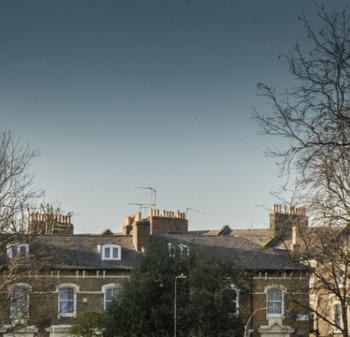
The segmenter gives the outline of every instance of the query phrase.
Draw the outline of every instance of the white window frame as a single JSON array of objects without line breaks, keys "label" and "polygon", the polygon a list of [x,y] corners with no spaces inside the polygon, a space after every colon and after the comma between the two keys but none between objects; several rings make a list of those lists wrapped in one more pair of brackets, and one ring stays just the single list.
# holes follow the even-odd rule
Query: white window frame
[{"label": "white window frame", "polygon": [[[337,328],[339,327],[334,327],[335,332],[340,333],[342,328],[343,330],[344,328],[344,324],[342,315],[342,311],[341,304],[339,302],[335,302],[332,307],[333,313],[333,319],[334,323],[338,325],[341,329]],[[337,324],[336,319],[336,309],[335,311],[336,306],[339,306],[340,312],[340,324]]]},{"label": "white window frame", "polygon": [[[76,317],[77,313],[77,295],[79,292],[79,286],[73,283],[65,283],[57,286],[56,290],[57,294],[57,310],[58,314],[57,315],[58,318],[63,317]],[[74,290],[74,309],[72,313],[61,313],[59,312],[60,308],[60,290],[64,288],[73,288]]]},{"label": "white window frame", "polygon": [[[284,286],[280,285],[270,285],[265,287],[264,291],[266,295],[266,317],[269,318],[282,318],[284,317],[285,301],[285,297],[286,289]],[[269,309],[268,306],[269,300],[268,295],[269,297],[269,291],[274,289],[279,289],[277,290],[281,291],[281,313],[269,313]]]},{"label": "white window frame", "polygon": [[[24,246],[25,250],[25,256],[28,256],[29,254],[29,244],[25,243],[10,243],[12,244],[8,244],[6,248],[7,248],[7,257],[10,259],[21,257],[23,257],[23,255],[20,255],[21,250]],[[13,249],[16,249],[17,253],[17,255],[15,256],[13,256]]]},{"label": "white window frame", "polygon": [[240,290],[235,284],[231,283],[228,287],[224,288],[227,290],[235,291],[236,295],[236,299],[235,312],[229,313],[231,314],[235,316],[235,317],[239,316],[239,308],[240,294]]},{"label": "white window frame", "polygon": [[106,297],[108,288],[109,289],[115,289],[116,291],[117,287],[116,284],[112,283],[108,284],[102,286],[103,298],[103,307],[105,311],[107,308],[107,299]]},{"label": "white window frame", "polygon": [[[116,261],[117,260],[121,260],[121,253],[122,249],[121,245],[115,244],[107,244],[101,246],[102,254],[102,260],[112,260]],[[105,249],[108,248],[110,249],[110,256],[108,257],[105,256]],[[113,257],[113,249],[116,248],[117,248],[118,252],[117,257]]]},{"label": "white window frame", "polygon": [[[14,283],[10,288],[11,293],[10,308],[10,315],[11,319],[20,319],[18,320],[24,319],[28,319],[29,317],[30,296],[29,292],[31,291],[31,287],[29,284],[25,283]],[[15,287],[21,288],[25,288],[27,293],[26,306],[27,308],[26,313],[25,315],[20,317],[16,315],[13,314],[13,302],[12,304],[13,299],[12,296],[14,288],[17,288]]]}]

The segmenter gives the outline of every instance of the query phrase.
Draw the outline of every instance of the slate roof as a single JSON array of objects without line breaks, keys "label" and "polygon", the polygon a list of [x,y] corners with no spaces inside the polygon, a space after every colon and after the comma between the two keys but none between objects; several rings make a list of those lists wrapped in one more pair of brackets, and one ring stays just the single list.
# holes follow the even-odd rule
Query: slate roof
[{"label": "slate roof", "polygon": [[260,229],[233,229],[232,231],[232,235],[243,237],[253,242],[262,246],[264,246],[270,242],[273,238],[273,232],[271,229],[267,228],[262,228]]},{"label": "slate roof", "polygon": [[290,256],[287,251],[273,248],[263,248],[260,245],[242,237],[228,236],[202,235],[184,234],[161,234],[154,237],[172,242],[181,243],[191,246],[207,247],[209,252],[222,259],[225,261],[231,261],[237,268],[251,270],[251,271],[292,270],[306,269],[303,266],[294,264],[293,263]]},{"label": "slate roof", "polygon": [[[99,234],[45,235],[39,235],[30,242],[31,248],[48,256],[47,266],[52,268],[69,269],[130,270],[135,264],[137,257],[140,253],[136,251],[133,243],[132,236],[120,234],[109,235],[105,231],[104,235]],[[231,230],[228,226],[224,226],[213,235],[214,231],[197,231],[184,234],[170,234],[154,235],[153,237],[171,242],[176,242],[208,248],[211,253],[218,257],[229,261],[239,268],[256,271],[281,270],[291,270],[300,269],[300,266],[293,265],[289,256],[285,249],[267,248],[264,244],[270,240],[270,230],[259,229]],[[122,261],[102,261],[98,246],[105,244],[118,244],[122,246]]]},{"label": "slate roof", "polygon": [[[31,248],[44,254],[51,258],[47,261],[47,265],[54,268],[67,269],[109,269],[120,270],[131,269],[139,253],[135,251],[131,236],[119,235],[99,235],[75,234],[73,235],[40,235],[34,238],[30,243]],[[122,246],[122,257],[121,261],[103,261],[97,246],[105,244],[118,244]]]},{"label": "slate roof", "polygon": [[253,243],[257,244],[263,247],[267,246],[273,239],[273,232],[270,228],[238,229],[233,229],[228,226],[229,225],[225,225],[217,229],[210,230],[194,231],[188,232],[192,234],[197,234],[213,236],[232,236],[245,238]]}]

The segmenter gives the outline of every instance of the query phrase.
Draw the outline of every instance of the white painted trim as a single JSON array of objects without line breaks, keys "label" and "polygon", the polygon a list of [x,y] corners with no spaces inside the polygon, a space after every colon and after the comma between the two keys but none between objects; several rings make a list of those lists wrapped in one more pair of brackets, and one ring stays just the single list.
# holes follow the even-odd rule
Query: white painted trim
[{"label": "white painted trim", "polygon": [[[106,280],[108,278],[128,278],[131,276],[127,275],[107,275],[105,276]],[[50,275],[38,275],[34,276],[30,275],[27,277],[32,278],[51,278],[54,276]],[[61,275],[60,278],[67,278],[76,279],[76,275],[74,274],[75,275],[71,274],[73,275]],[[85,279],[89,278],[93,278],[96,279],[96,276],[88,275],[87,276],[86,274]]]},{"label": "white painted trim", "polygon": [[74,283],[62,283],[56,286],[56,290],[57,294],[59,290],[61,288],[71,287],[76,289],[75,290],[78,294],[80,291],[80,289],[79,285],[78,285]]},{"label": "white painted trim", "polygon": [[[32,337],[38,330],[35,326],[31,326],[21,327],[17,329],[13,330],[13,326],[9,325],[5,325],[5,326],[0,327],[0,333],[3,333],[3,336],[6,337],[20,337],[18,336],[27,337]],[[10,330],[11,332],[8,331]]]},{"label": "white painted trim", "polygon": [[262,280],[260,279],[269,280],[305,280],[309,278],[305,276],[301,277],[286,277],[288,278],[280,277],[265,277],[257,276],[253,276],[253,279],[258,279]]},{"label": "white painted trim", "polygon": [[19,282],[20,283],[16,283],[12,284],[9,288],[12,290],[15,287],[22,287],[26,288],[30,290],[32,289],[32,286],[31,285],[27,283]]},{"label": "white painted trim", "polygon": [[72,325],[52,325],[44,330],[47,332],[52,332],[54,331],[59,332],[63,332],[67,331],[71,329]]},{"label": "white painted trim", "polygon": [[70,331],[72,326],[70,325],[52,325],[45,329],[45,331],[49,333],[49,337],[70,337],[71,335]]},{"label": "white painted trim", "polygon": [[[101,291],[93,291],[85,290],[87,291],[82,291],[76,292],[81,295],[88,294],[103,294],[103,292]],[[40,294],[57,294],[57,291],[55,290],[53,291],[34,291],[31,293]]]}]

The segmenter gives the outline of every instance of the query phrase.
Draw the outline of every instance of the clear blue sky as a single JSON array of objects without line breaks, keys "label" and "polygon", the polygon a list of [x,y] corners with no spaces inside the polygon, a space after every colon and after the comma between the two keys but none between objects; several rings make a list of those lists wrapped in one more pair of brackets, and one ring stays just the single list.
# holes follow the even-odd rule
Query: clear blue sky
[{"label": "clear blue sky", "polygon": [[[296,17],[304,12],[317,25],[313,2],[305,0],[286,1],[276,0],[171,0],[31,1],[3,0],[0,4],[0,128],[13,130],[14,134],[42,152],[33,164],[37,185],[46,190],[46,202],[61,201],[64,208],[75,213],[73,219],[77,232],[98,232],[107,227],[119,231],[125,215],[137,210],[127,202],[148,202],[148,192],[136,189],[140,185],[153,185],[158,189],[158,208],[175,210],[189,207],[203,211],[205,216],[193,213],[189,216],[192,229],[216,227],[226,223],[236,227],[265,226],[268,221],[268,211],[255,205],[270,207],[274,200],[269,192],[277,189],[280,183],[273,160],[265,158],[264,151],[268,146],[280,146],[280,140],[257,136],[257,127],[250,118],[251,106],[256,106],[262,111],[268,111],[264,100],[257,96],[256,82],[266,82],[282,89],[292,84],[286,66],[278,58],[280,53],[288,51],[297,38],[305,40],[305,31]],[[343,7],[348,1],[336,0],[331,2]]]}]

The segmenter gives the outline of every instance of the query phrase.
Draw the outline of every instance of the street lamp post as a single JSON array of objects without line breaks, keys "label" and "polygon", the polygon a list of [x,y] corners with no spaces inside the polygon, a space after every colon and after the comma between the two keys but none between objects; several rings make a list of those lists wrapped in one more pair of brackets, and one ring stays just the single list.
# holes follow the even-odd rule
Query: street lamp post
[{"label": "street lamp post", "polygon": [[268,306],[260,308],[254,310],[252,314],[249,317],[246,323],[244,330],[244,337],[248,337],[247,333],[248,331],[248,326],[251,320],[255,314],[259,311],[267,309],[271,307],[272,306]]},{"label": "street lamp post", "polygon": [[185,279],[187,278],[182,272],[181,274],[175,277],[175,288],[174,305],[174,337],[177,337],[177,280],[180,279]]}]

